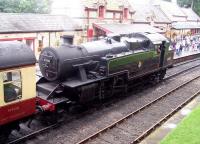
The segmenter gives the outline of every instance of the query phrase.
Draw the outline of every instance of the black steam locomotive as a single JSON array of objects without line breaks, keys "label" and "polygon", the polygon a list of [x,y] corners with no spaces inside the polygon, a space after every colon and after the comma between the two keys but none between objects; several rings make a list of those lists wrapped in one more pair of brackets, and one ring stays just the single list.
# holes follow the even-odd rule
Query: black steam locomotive
[{"label": "black steam locomotive", "polygon": [[133,33],[135,34],[121,35],[115,35],[101,40],[85,43],[79,46],[75,46],[63,44],[60,48],[45,48],[41,53],[39,60],[40,69],[43,76],[37,83],[37,95],[40,103],[44,102],[45,105],[49,105],[47,109],[51,111],[55,110],[58,105],[65,103],[72,103],[85,104],[95,99],[103,99],[110,97],[119,92],[126,93],[129,86],[129,84],[136,82],[138,80],[148,80],[155,81],[162,80],[168,67],[172,65],[173,59],[173,51],[169,50],[169,42],[163,35],[156,33]]}]

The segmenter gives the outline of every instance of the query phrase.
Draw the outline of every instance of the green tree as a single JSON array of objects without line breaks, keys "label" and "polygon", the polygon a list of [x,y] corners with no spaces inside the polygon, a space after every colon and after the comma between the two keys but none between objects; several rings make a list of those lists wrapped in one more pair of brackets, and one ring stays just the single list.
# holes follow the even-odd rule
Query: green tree
[{"label": "green tree", "polygon": [[192,4],[192,8],[200,17],[200,0],[193,0]]},{"label": "green tree", "polygon": [[0,0],[0,12],[11,13],[49,13],[50,11],[51,4],[51,0]]},{"label": "green tree", "polygon": [[182,7],[191,7],[199,16],[200,14],[200,0],[178,0],[178,4]]},{"label": "green tree", "polygon": [[[199,16],[200,14],[200,0],[177,0],[178,5],[182,7],[191,7]],[[164,0],[167,1],[172,1],[170,0]]]}]

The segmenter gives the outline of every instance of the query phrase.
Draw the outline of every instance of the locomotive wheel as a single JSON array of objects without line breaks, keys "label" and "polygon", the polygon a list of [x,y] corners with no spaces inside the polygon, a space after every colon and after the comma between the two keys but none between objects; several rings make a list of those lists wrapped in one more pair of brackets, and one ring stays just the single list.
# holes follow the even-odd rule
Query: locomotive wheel
[{"label": "locomotive wheel", "polygon": [[79,105],[74,105],[69,108],[69,112],[72,114],[77,114],[83,112],[83,106]]},{"label": "locomotive wheel", "polygon": [[[0,137],[0,143],[5,143],[7,141],[10,134],[12,130],[8,128],[9,129],[3,129],[5,128],[1,129],[0,130],[1,130]],[[2,134],[2,132],[3,132],[3,133]]]},{"label": "locomotive wheel", "polygon": [[7,141],[9,134],[0,134],[0,143],[5,143]]},{"label": "locomotive wheel", "polygon": [[159,83],[159,75],[157,74],[153,74],[155,75],[151,75],[149,79],[150,84],[155,85]]},{"label": "locomotive wheel", "polygon": [[165,76],[166,72],[166,69],[162,70],[158,73],[151,76],[150,81],[153,85],[157,84],[161,81],[162,81]]},{"label": "locomotive wheel", "polygon": [[159,75],[159,81],[163,80],[163,78],[164,78],[166,73],[166,69],[165,69],[161,71]]},{"label": "locomotive wheel", "polygon": [[48,125],[52,124],[57,123],[57,119],[58,121],[56,113],[50,113],[46,112],[46,113],[41,114],[39,118],[40,122],[45,125]]}]

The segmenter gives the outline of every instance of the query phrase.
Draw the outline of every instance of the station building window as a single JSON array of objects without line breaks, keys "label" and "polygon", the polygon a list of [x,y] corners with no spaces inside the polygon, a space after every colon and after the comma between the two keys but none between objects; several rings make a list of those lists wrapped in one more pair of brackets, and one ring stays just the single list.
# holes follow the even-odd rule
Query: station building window
[{"label": "station building window", "polygon": [[42,35],[41,39],[38,40],[38,51],[40,52],[44,46],[43,44],[44,38]]},{"label": "station building window", "polygon": [[128,11],[129,13],[128,8],[124,8],[123,15],[123,17],[126,21],[128,18]]},{"label": "station building window", "polygon": [[113,20],[117,19],[116,18],[116,13],[114,11],[113,16]]},{"label": "station building window", "polygon": [[102,18],[100,19],[104,18],[104,14],[105,8],[104,6],[99,6],[99,18]]},{"label": "station building window", "polygon": [[16,101],[14,100],[21,99],[22,97],[22,82],[21,73],[18,69],[17,71],[4,72],[3,75],[3,80],[4,96],[4,100],[6,103],[9,102]]},{"label": "station building window", "polygon": [[34,52],[34,40],[32,39],[27,39],[26,41],[26,45],[32,49]]}]

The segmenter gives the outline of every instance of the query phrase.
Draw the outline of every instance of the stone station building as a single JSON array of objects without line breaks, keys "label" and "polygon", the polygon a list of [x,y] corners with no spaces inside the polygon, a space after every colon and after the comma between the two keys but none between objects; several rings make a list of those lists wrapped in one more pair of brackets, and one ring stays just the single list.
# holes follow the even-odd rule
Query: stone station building
[{"label": "stone station building", "polygon": [[78,44],[82,42],[82,29],[78,27],[76,23],[70,18],[68,16],[60,15],[37,14],[10,13],[0,13],[0,41],[15,41],[15,40],[24,42],[25,43],[34,51],[36,56],[37,56],[44,47],[56,47],[60,45],[61,43]]}]

